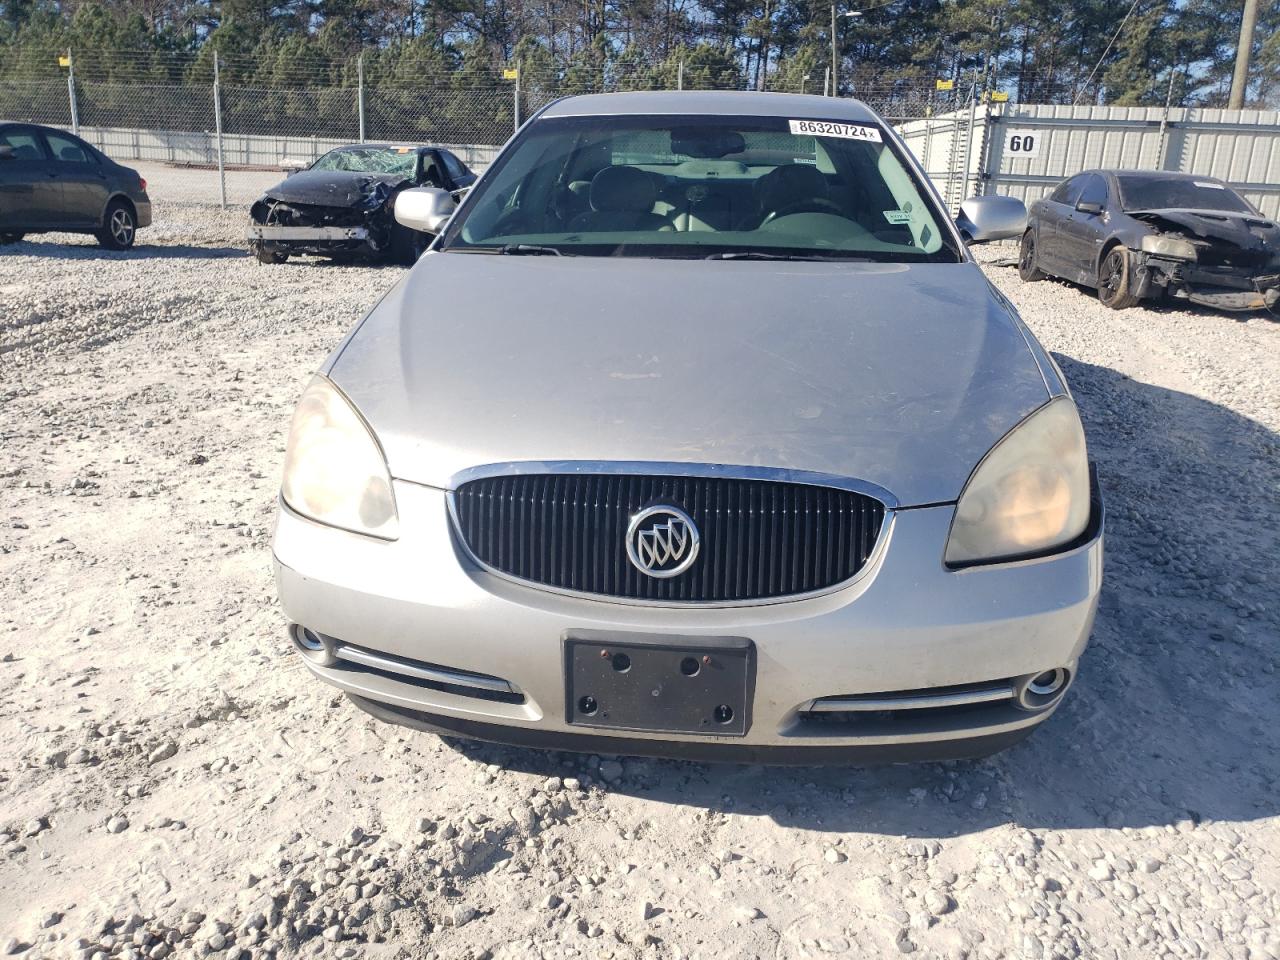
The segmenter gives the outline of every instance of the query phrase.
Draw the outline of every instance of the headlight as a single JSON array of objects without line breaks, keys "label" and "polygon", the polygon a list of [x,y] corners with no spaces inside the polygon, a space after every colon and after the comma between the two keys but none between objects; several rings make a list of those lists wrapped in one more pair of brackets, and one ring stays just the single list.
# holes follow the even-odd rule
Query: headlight
[{"label": "headlight", "polygon": [[342,393],[324,376],[316,376],[306,389],[293,415],[287,448],[281,493],[286,503],[296,512],[322,523],[385,539],[395,539],[398,534],[398,518],[391,481],[384,455],[367,425]]},{"label": "headlight", "polygon": [[1147,235],[1142,238],[1141,247],[1144,252],[1159,256],[1192,261],[1197,260],[1197,250],[1189,241],[1170,237]]},{"label": "headlight", "polygon": [[1085,437],[1074,402],[1069,397],[1059,397],[1046,404],[1014,428],[990,450],[969,478],[957,505],[945,553],[946,564],[957,565],[1028,555],[1070,542],[1085,530],[1090,516],[1090,483]]}]

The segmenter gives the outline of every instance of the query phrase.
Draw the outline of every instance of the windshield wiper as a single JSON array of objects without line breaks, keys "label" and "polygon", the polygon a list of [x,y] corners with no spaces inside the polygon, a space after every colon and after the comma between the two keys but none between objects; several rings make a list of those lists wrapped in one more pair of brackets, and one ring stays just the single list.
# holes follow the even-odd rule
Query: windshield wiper
[{"label": "windshield wiper", "polygon": [[559,249],[549,246],[519,243],[505,245],[497,250],[498,254],[509,255],[516,255],[537,256],[544,255],[565,256]]},{"label": "windshield wiper", "polygon": [[709,255],[704,259],[711,260],[763,260],[772,261],[845,262],[871,262],[868,258],[858,257],[788,254],[775,254],[758,251],[728,251]]}]

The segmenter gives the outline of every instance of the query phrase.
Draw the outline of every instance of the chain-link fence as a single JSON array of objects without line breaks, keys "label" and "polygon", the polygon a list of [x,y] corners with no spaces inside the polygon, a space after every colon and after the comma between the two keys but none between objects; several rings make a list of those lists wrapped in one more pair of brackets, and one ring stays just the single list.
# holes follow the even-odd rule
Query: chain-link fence
[{"label": "chain-link fence", "polygon": [[[284,161],[310,161],[336,146],[357,141],[428,142],[446,146],[480,172],[521,122],[558,97],[583,93],[640,90],[754,89],[811,94],[826,94],[832,83],[828,70],[777,69],[757,76],[726,60],[707,62],[671,60],[656,64],[623,61],[565,67],[531,64],[505,69],[469,66],[451,71],[437,62],[399,59],[390,64],[375,53],[334,64],[290,58],[271,64],[235,56],[222,61],[213,51],[163,56],[152,51],[135,57],[72,57],[58,73],[34,75],[10,69],[0,74],[0,119],[43,123],[73,129],[114,158],[139,166],[157,200],[244,206],[279,179]],[[940,83],[924,76],[891,79],[866,71],[852,71],[838,80],[840,95],[860,98],[898,129],[953,211],[964,198],[999,181],[1000,164],[1013,162],[991,149],[998,119],[988,122],[993,110],[1005,115],[1014,105],[1009,91],[1032,90],[1048,98],[1056,86],[1033,77],[1017,77],[1001,92],[990,77]],[[1060,88],[1058,102],[1069,104],[1078,92]],[[1166,106],[1161,129],[1170,122]]]}]

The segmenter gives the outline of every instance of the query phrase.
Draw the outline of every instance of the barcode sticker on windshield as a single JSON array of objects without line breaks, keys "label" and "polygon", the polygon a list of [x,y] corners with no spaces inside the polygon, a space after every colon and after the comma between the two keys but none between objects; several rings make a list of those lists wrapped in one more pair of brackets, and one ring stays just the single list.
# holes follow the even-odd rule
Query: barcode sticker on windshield
[{"label": "barcode sticker on windshield", "polygon": [[872,126],[824,121],[790,119],[789,124],[791,134],[833,137],[879,143],[883,141],[879,129]]}]

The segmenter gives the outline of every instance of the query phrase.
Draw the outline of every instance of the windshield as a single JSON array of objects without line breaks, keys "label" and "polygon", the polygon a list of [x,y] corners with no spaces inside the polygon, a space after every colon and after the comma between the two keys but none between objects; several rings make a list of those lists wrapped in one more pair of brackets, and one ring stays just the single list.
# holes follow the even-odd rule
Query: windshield
[{"label": "windshield", "polygon": [[312,170],[363,172],[411,177],[415,175],[418,153],[415,147],[362,147],[358,148],[342,148],[331,151],[320,157],[312,166]]},{"label": "windshield", "polygon": [[1248,204],[1230,188],[1213,180],[1173,177],[1118,175],[1118,179],[1124,210],[1145,210],[1175,208],[1237,212],[1248,213],[1252,211]]},{"label": "windshield", "polygon": [[879,126],[769,117],[665,116],[545,118],[531,124],[504,154],[442,238],[441,249],[451,251],[538,253],[598,256],[844,259],[906,261],[963,259],[913,175],[882,136]]}]

